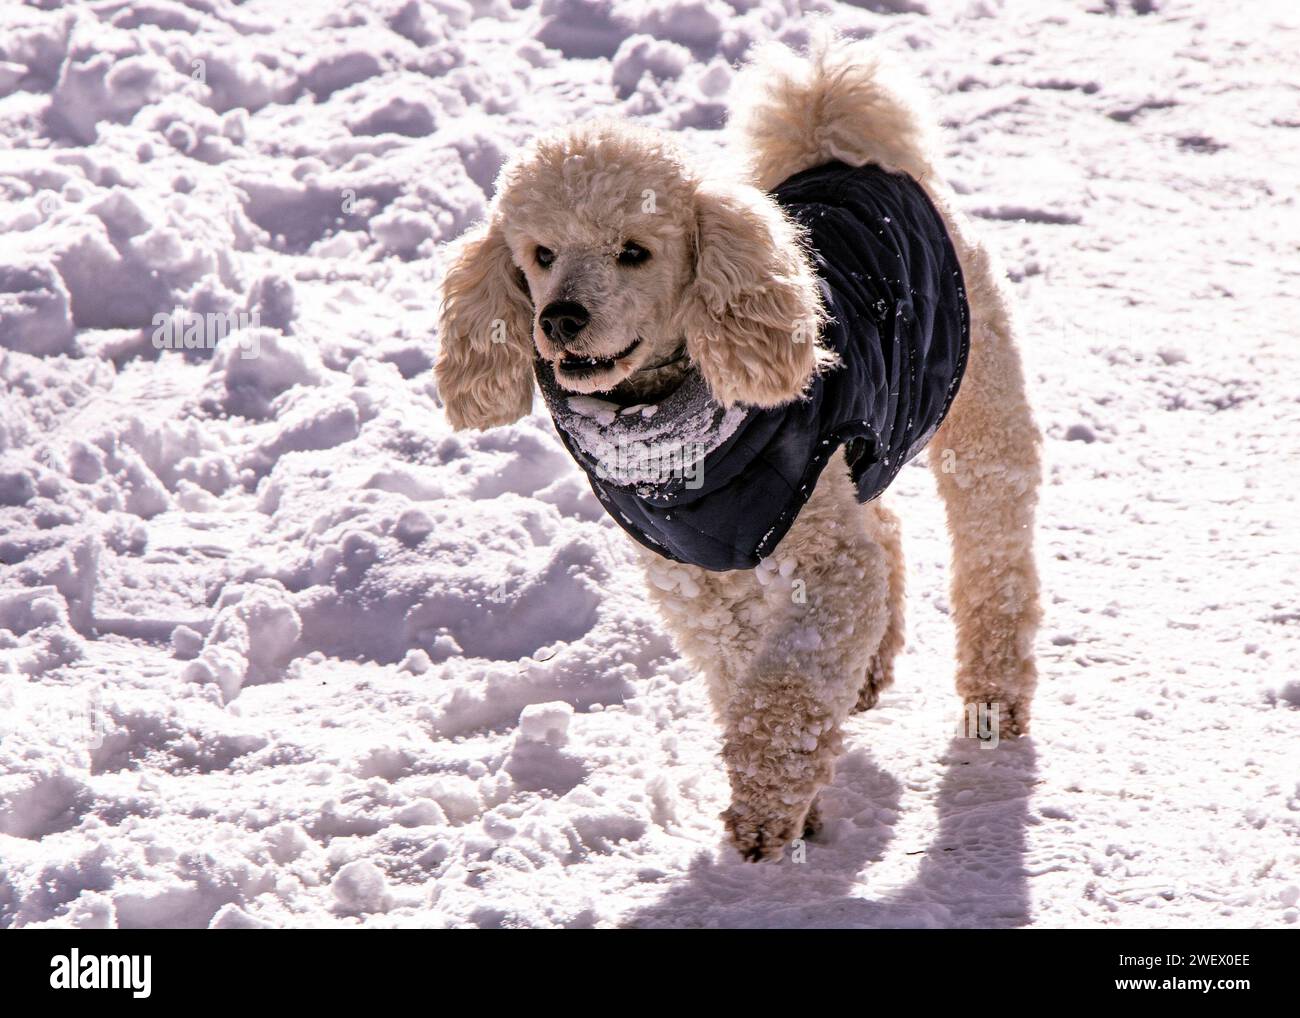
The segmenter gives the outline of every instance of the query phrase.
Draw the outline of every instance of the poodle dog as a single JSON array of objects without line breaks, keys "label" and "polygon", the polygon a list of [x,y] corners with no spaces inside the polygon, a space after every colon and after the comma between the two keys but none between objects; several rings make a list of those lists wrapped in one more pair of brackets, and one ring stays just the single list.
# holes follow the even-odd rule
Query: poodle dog
[{"label": "poodle dog", "polygon": [[[721,179],[702,175],[667,136],[619,122],[584,123],[538,139],[504,167],[488,219],[460,240],[445,266],[436,377],[449,420],[457,429],[503,426],[530,412],[537,380],[569,446],[613,517],[639,541],[650,591],[677,646],[703,674],[721,723],[732,801],[722,816],[736,848],[749,860],[779,858],[790,841],[818,829],[817,791],[830,781],[845,718],[877,703],[904,639],[904,572],[898,518],[875,497],[908,458],[926,444],[953,542],[951,602],[957,630],[956,690],[965,704],[989,709],[1001,738],[1026,733],[1036,672],[1032,646],[1040,614],[1032,540],[1041,440],[1028,402],[1002,275],[960,212],[937,169],[920,104],[872,47],[822,38],[803,56],[773,45],[740,73],[729,128],[736,167]],[[667,499],[596,471],[580,454],[627,417],[645,421],[694,385],[707,397],[660,437],[702,439],[710,456],[766,442],[751,481],[716,460],[711,500],[691,502],[690,482],[680,480]],[[845,221],[833,203],[790,199],[792,180],[829,167],[842,194],[860,185],[899,197],[901,212]],[[785,509],[767,505],[792,434],[811,449],[792,469],[813,480]],[[808,407],[841,398],[850,375],[868,379],[848,427],[828,432]],[[907,262],[901,270],[851,263],[818,224],[849,221],[853,250]],[[913,275],[889,281],[898,309],[881,316],[835,287],[876,286],[897,271]],[[676,505],[694,509],[687,541],[673,545]],[[948,359],[928,360],[917,351],[946,329]],[[562,420],[561,406],[577,407],[577,423]],[[902,441],[881,436],[892,420]],[[927,388],[927,371],[944,375]]]}]

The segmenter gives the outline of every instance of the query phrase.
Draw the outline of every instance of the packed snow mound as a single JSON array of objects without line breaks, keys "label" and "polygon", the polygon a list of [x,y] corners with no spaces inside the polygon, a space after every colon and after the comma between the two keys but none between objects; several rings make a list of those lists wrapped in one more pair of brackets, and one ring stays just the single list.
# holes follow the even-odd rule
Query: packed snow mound
[{"label": "packed snow mound", "polygon": [[75,328],[70,309],[70,296],[62,278],[52,265],[40,262],[25,264],[11,262],[0,267],[0,341],[6,347],[38,355],[72,353]]},{"label": "packed snow mound", "polygon": [[[1297,705],[1292,455],[1296,224],[1295,95],[1283,85],[1300,32],[1283,11],[1205,16],[1186,2],[1043,10],[1028,0],[812,2],[780,0],[124,0],[0,5],[0,789],[0,927],[1282,925],[1300,921],[1300,790],[1290,769]],[[956,735],[944,524],[923,468],[908,468],[891,494],[907,522],[910,642],[894,690],[846,730],[847,752],[820,803],[827,824],[800,862],[747,868],[726,846],[718,816],[729,794],[708,697],[652,611],[631,544],[604,514],[541,405],[510,428],[453,434],[432,378],[444,246],[485,215],[502,164],[538,131],[608,114],[676,132],[686,149],[713,160],[738,61],[758,42],[806,40],[818,17],[907,59],[936,93],[957,200],[1007,264],[1051,465],[1039,535],[1046,599],[1035,741],[986,751]],[[608,404],[578,401],[598,444]],[[636,425],[649,433],[681,423],[649,412]],[[658,583],[690,584],[684,570],[660,569]]]}]

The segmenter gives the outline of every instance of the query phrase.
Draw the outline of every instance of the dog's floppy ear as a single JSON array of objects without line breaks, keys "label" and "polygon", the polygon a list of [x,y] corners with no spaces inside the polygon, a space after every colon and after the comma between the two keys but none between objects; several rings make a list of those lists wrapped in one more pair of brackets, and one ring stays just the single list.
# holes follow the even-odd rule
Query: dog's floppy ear
[{"label": "dog's floppy ear", "polygon": [[440,347],[435,366],[436,382],[450,422],[456,428],[488,428],[513,422],[531,410],[533,389],[531,326],[533,312],[521,271],[515,266],[498,221],[494,219],[464,235],[451,250],[441,286]]},{"label": "dog's floppy ear", "polygon": [[772,407],[800,398],[815,373],[832,357],[818,343],[824,313],[817,278],[810,265],[798,229],[763,192],[747,185],[706,186],[697,189],[694,279],[685,298],[681,327],[691,357],[719,403]]}]

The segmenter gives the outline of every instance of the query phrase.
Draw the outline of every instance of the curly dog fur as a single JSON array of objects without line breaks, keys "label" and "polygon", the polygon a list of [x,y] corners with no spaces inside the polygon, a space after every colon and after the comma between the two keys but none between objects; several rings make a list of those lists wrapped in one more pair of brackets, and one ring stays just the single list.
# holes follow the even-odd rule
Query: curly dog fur
[{"label": "curly dog fur", "polygon": [[[828,356],[815,342],[791,342],[792,335],[815,335],[823,316],[818,287],[798,230],[764,192],[797,172],[835,160],[905,172],[923,185],[944,220],[963,268],[971,317],[971,351],[960,393],[928,449],[953,542],[952,603],[957,632],[957,690],[964,703],[997,704],[1000,737],[1026,733],[1036,674],[1032,648],[1039,617],[1038,580],[1031,544],[1041,440],[1027,399],[1007,294],[994,260],[959,212],[935,165],[923,105],[870,46],[818,39],[803,58],[777,45],[760,52],[736,84],[729,140],[739,168],[726,180],[706,179],[666,136],[615,122],[584,124],[537,140],[504,168],[489,218],[451,252],[444,277],[437,379],[449,419],[459,429],[507,424],[530,411],[536,355],[572,369],[566,389],[637,396],[671,384],[682,346],[718,401],[770,407],[798,398]],[[845,469],[827,469],[792,530],[760,568],[718,573],[672,562],[642,549],[649,589],[681,651],[701,670],[724,730],[724,757],[733,795],[723,818],[737,848],[748,859],[778,858],[789,841],[816,825],[816,794],[830,779],[847,715],[871,707],[892,679],[894,657],[902,646],[904,575],[898,520],[879,500],[860,506]],[[577,304],[589,319],[575,338],[547,324],[547,310]]]}]

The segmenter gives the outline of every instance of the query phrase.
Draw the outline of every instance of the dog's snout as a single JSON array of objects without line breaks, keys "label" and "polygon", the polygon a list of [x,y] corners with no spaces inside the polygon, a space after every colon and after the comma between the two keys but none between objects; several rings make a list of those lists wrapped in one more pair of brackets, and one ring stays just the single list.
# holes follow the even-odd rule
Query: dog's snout
[{"label": "dog's snout", "polygon": [[564,346],[574,341],[589,322],[590,316],[585,306],[573,301],[557,301],[549,304],[542,311],[539,317],[542,330],[547,338],[560,346]]}]

